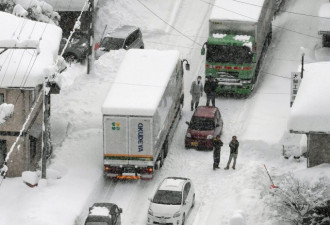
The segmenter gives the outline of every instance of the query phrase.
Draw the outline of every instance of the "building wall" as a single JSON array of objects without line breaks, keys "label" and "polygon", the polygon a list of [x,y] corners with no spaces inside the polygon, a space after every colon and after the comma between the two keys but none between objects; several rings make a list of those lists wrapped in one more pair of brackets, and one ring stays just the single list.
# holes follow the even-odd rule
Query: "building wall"
[{"label": "building wall", "polygon": [[[7,176],[12,177],[20,176],[23,171],[36,169],[40,160],[41,152],[41,143],[42,137],[41,133],[43,120],[42,105],[43,98],[41,97],[38,102],[29,119],[21,136],[18,140],[7,162],[8,170]],[[27,89],[9,88],[0,88],[0,93],[4,94],[4,101],[5,103],[14,105],[14,113],[7,119],[5,123],[0,124],[0,141],[6,141],[6,153],[7,155],[19,135],[32,107],[36,100],[41,89],[39,85],[39,87]],[[35,143],[36,148],[33,152],[33,158],[32,156],[30,147],[31,145],[31,136]]]},{"label": "building wall", "polygon": [[307,134],[307,143],[308,159],[308,163],[307,167],[313,167],[319,165],[323,163],[330,163],[330,134]]}]

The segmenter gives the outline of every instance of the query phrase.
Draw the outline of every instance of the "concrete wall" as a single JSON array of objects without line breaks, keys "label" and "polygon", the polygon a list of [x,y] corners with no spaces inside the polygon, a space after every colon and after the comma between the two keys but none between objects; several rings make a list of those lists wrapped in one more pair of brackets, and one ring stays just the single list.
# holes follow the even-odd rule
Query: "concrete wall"
[{"label": "concrete wall", "polygon": [[[42,105],[43,98],[41,96],[22,134],[12,152],[7,162],[8,168],[8,177],[12,177],[21,176],[22,171],[31,170],[35,170],[38,166],[38,162],[40,161],[41,153],[41,143],[42,137],[41,133],[43,120]],[[37,99],[39,92],[42,91],[40,87],[35,88],[28,89],[6,88],[0,88],[0,93],[4,94],[4,102],[8,104],[14,104],[14,112],[11,117],[8,118],[4,124],[0,124],[0,140],[6,140],[6,151],[8,153],[18,137],[23,125],[27,118],[34,103]],[[30,144],[30,137],[34,137],[36,144],[36,152],[31,157]],[[34,90],[34,102],[31,94]]]},{"label": "concrete wall", "polygon": [[330,134],[307,134],[307,148],[308,158],[307,167],[313,167],[319,165],[323,163],[330,163]]}]

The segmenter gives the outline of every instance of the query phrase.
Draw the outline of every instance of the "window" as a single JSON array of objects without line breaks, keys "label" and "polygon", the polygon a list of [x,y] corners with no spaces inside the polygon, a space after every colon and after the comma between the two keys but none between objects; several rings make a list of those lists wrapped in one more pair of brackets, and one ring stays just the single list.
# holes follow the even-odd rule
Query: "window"
[{"label": "window", "polygon": [[4,103],[4,94],[2,93],[0,93],[0,105]]},{"label": "window", "polygon": [[127,38],[125,46],[129,46],[128,47],[134,42],[134,33],[132,34]]},{"label": "window", "polygon": [[0,140],[0,167],[3,164],[6,158],[7,152],[7,145],[6,140]]},{"label": "window", "polygon": [[184,188],[183,201],[185,201],[187,197],[190,190],[191,184],[190,183],[186,183],[185,187]]}]

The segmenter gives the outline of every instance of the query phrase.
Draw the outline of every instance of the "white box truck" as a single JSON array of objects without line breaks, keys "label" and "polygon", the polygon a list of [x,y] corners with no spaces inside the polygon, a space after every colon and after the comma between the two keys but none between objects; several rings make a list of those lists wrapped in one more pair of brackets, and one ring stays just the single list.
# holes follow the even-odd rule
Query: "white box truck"
[{"label": "white box truck", "polygon": [[183,102],[183,63],[186,62],[186,69],[189,70],[189,63],[185,60],[181,60],[178,51],[172,50],[163,51],[157,50],[150,50],[133,49],[128,50],[120,66],[115,79],[102,106],[103,119],[104,171],[107,177],[123,179],[152,179],[154,170],[162,166],[168,152],[168,147],[171,141],[180,118]]},{"label": "white box truck", "polygon": [[244,0],[238,1],[216,0],[214,4],[209,20],[209,36],[207,41],[203,46],[201,53],[204,56],[206,48],[205,77],[212,76],[218,81],[217,94],[222,95],[232,94],[239,96],[246,96],[250,94],[255,85],[263,57],[270,42],[272,37],[272,22],[274,14],[274,0]]}]

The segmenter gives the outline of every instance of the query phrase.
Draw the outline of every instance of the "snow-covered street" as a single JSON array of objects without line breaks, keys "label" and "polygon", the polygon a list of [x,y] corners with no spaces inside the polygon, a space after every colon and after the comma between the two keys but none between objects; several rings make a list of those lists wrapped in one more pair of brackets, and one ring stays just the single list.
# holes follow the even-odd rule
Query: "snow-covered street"
[{"label": "snow-covered street", "polygon": [[[273,37],[261,69],[258,85],[251,96],[246,99],[224,98],[216,98],[216,105],[220,110],[224,123],[221,139],[224,143],[221,153],[220,170],[213,171],[213,151],[200,151],[184,148],[184,141],[187,124],[191,117],[189,91],[191,83],[199,74],[204,78],[205,56],[201,56],[201,47],[208,37],[208,20],[214,1],[194,0],[135,0],[99,0],[96,22],[96,40],[100,39],[105,25],[112,28],[126,24],[134,25],[141,28],[146,49],[172,49],[179,50],[182,58],[189,60],[191,67],[184,75],[185,102],[182,118],[178,126],[167,157],[163,166],[150,181],[114,181],[103,177],[103,138],[101,106],[115,77],[126,50],[112,51],[103,55],[95,61],[90,74],[86,74],[86,65],[74,64],[64,72],[61,78],[62,88],[60,95],[52,95],[51,103],[52,111],[51,118],[53,154],[48,166],[48,176],[47,183],[31,189],[23,183],[21,177],[5,179],[0,187],[0,225],[83,225],[90,206],[95,202],[113,202],[124,210],[121,219],[123,225],[139,225],[146,224],[150,197],[161,180],[169,176],[180,176],[192,178],[196,192],[196,205],[189,213],[185,225],[230,225],[230,220],[235,213],[240,212],[244,215],[246,224],[265,225],[281,224],[272,216],[274,210],[265,204],[263,197],[269,190],[271,183],[264,166],[266,165],[275,183],[278,176],[288,172],[296,173],[308,177],[318,176],[317,168],[307,169],[306,159],[302,157],[298,161],[292,158],[286,159],[282,156],[283,145],[300,145],[302,135],[288,133],[287,124],[290,111],[290,74],[299,68],[303,47],[306,62],[316,61],[314,49],[320,41],[317,35],[318,18],[299,15],[290,12],[297,12],[308,15],[316,15],[321,4],[328,0],[288,0],[283,10],[273,22]],[[229,142],[234,134],[240,143],[236,169],[224,170],[229,156]],[[320,176],[329,176],[330,165],[325,165]],[[206,104],[206,98],[203,94],[200,104]]]}]

